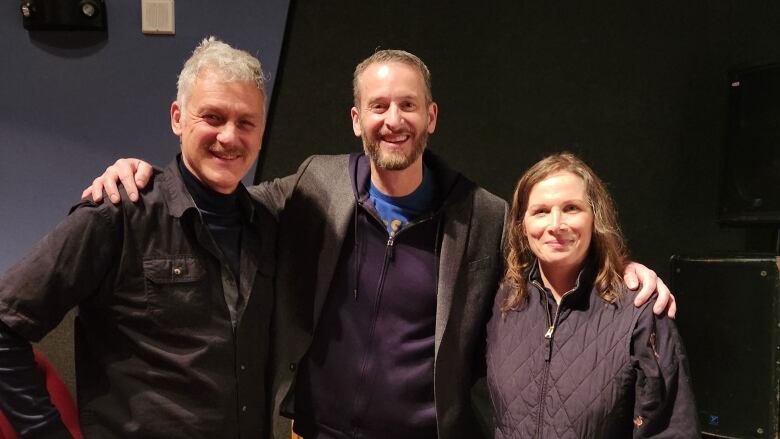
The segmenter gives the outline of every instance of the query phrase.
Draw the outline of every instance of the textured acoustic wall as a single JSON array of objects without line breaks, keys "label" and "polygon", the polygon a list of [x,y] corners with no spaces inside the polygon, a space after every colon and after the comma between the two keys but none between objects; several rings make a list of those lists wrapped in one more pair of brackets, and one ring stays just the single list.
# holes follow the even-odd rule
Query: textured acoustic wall
[{"label": "textured acoustic wall", "polygon": [[668,258],[675,253],[765,249],[774,247],[774,231],[721,228],[717,222],[722,151],[726,143],[730,68],[780,61],[780,3],[767,1],[685,2],[554,2],[504,1],[476,3],[470,1],[392,2],[335,0],[326,2],[297,1],[292,5],[277,99],[268,132],[263,178],[289,174],[308,154],[358,151],[361,147],[350,128],[351,78],[354,65],[378,48],[404,48],[421,56],[433,72],[433,94],[439,105],[438,126],[428,145],[465,174],[497,194],[508,198],[519,175],[532,163],[547,154],[564,149],[579,153],[610,184],[633,255],[669,279]]}]

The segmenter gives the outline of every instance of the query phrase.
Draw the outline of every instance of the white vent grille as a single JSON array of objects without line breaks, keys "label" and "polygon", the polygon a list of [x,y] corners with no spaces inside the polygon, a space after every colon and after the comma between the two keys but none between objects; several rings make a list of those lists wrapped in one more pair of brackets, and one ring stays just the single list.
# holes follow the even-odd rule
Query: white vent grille
[{"label": "white vent grille", "polygon": [[142,32],[146,34],[175,34],[174,5],[174,0],[142,0]]}]

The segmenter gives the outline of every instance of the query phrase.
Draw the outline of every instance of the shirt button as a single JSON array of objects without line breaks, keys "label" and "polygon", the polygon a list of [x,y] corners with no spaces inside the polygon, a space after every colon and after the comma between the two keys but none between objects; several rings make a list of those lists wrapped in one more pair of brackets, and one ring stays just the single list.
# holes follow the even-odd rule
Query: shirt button
[{"label": "shirt button", "polygon": [[246,412],[247,410],[247,406],[243,405],[245,406],[242,406],[242,412]]},{"label": "shirt button", "polygon": [[290,363],[289,368],[290,371],[293,372],[296,370],[296,364],[294,363]]},{"label": "shirt button", "polygon": [[243,372],[243,370],[246,370],[246,366],[242,364],[241,366],[240,364],[240,368]]}]

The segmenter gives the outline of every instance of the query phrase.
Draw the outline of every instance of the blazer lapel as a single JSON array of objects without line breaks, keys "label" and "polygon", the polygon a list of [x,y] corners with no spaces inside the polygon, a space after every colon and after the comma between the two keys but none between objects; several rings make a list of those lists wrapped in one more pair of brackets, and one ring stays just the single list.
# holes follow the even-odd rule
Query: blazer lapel
[{"label": "blazer lapel", "polygon": [[321,206],[323,214],[330,220],[325,221],[325,227],[329,224],[333,224],[333,230],[326,230],[318,258],[317,279],[314,301],[313,316],[314,328],[316,328],[332,279],[335,268],[338,261],[342,246],[347,234],[356,203],[352,188],[352,183],[349,176],[346,156],[343,165],[339,167],[339,173],[329,189],[326,205]]},{"label": "blazer lapel", "polygon": [[439,349],[449,318],[453,299],[458,281],[458,276],[462,271],[469,234],[469,226],[472,214],[473,194],[446,208],[444,215],[444,234],[442,240],[439,262],[439,273],[437,291],[437,303],[435,337],[435,354],[438,355]]}]

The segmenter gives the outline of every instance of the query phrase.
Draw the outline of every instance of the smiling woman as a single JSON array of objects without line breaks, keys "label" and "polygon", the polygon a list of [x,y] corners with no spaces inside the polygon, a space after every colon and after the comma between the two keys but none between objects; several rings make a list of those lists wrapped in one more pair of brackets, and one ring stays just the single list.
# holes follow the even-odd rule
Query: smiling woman
[{"label": "smiling woman", "polygon": [[650,305],[635,308],[632,304],[634,294],[625,288],[621,274],[628,258],[613,203],[603,183],[587,165],[572,154],[563,153],[548,157],[531,167],[520,179],[514,195],[508,223],[506,273],[495,302],[493,317],[488,325],[488,383],[496,421],[495,437],[590,438],[648,437],[660,434],[669,437],[689,438],[698,437],[698,425],[684,349],[673,322],[653,315]]},{"label": "smiling woman", "polygon": [[564,171],[551,175],[532,187],[527,202],[528,206],[522,221],[522,227],[531,250],[538,259],[540,272],[545,284],[549,286],[557,302],[560,303],[561,296],[574,284],[579,270],[582,265],[591,241],[591,233],[593,226],[593,213],[589,204],[583,179],[568,171]]}]

